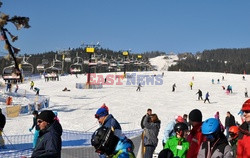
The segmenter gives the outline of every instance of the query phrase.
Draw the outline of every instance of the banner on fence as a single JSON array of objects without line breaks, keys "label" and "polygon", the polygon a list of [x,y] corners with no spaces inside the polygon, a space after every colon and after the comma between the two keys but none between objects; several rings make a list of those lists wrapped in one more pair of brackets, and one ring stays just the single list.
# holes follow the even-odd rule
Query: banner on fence
[{"label": "banner on fence", "polygon": [[15,117],[19,116],[20,110],[21,110],[21,106],[20,105],[16,105],[14,106],[10,106],[6,107],[6,108],[7,117]]}]

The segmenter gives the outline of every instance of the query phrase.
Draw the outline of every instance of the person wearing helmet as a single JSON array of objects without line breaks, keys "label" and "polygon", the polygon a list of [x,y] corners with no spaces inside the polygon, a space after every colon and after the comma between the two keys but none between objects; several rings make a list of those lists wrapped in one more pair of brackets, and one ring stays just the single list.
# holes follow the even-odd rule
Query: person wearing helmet
[{"label": "person wearing helmet", "polygon": [[122,138],[118,138],[114,133],[112,129],[104,126],[102,126],[96,130],[93,134],[91,140],[91,144],[95,149],[97,153],[107,156],[111,158],[135,158],[135,156],[133,152],[134,146],[132,141],[126,137],[124,135]]},{"label": "person wearing helmet", "polygon": [[231,147],[228,143],[226,136],[223,133],[220,128],[220,125],[218,120],[214,118],[209,118],[203,122],[201,130],[202,130],[202,134],[205,135],[205,136],[207,140],[204,142],[202,144],[197,157],[200,158],[208,158],[206,157],[213,158],[233,158],[233,152]]},{"label": "person wearing helmet", "polygon": [[239,133],[237,145],[237,158],[249,158],[250,156],[250,123],[250,99],[249,99],[245,101],[242,107],[243,117],[244,115],[245,121],[242,125],[239,126]]},{"label": "person wearing helmet", "polygon": [[182,158],[186,158],[186,155],[189,148],[189,143],[185,138],[187,135],[188,130],[188,126],[185,123],[181,122],[180,123],[176,123],[174,127],[174,132],[177,134],[174,136],[170,137],[166,143],[164,148],[166,149],[170,149],[173,153],[174,157]]},{"label": "person wearing helmet", "polygon": [[229,144],[231,145],[233,152],[235,158],[236,156],[236,152],[238,137],[238,133],[239,131],[238,126],[231,126],[229,129],[229,137],[230,135],[229,140]]},{"label": "person wearing helmet", "polygon": [[198,154],[200,147],[200,146],[205,140],[205,138],[201,131],[202,121],[202,114],[200,110],[198,109],[193,109],[189,114],[189,121],[192,126],[192,128],[187,138],[187,140],[190,144],[189,150],[188,150],[187,154],[187,158],[196,158]]}]

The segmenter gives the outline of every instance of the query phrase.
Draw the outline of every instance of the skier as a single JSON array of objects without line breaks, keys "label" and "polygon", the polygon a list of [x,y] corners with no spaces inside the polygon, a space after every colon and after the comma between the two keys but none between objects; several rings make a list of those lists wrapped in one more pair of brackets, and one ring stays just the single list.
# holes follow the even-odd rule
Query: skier
[{"label": "skier", "polygon": [[185,138],[187,134],[188,130],[188,126],[184,123],[176,123],[174,127],[174,131],[176,134],[176,135],[168,139],[168,140],[165,145],[164,149],[170,149],[173,153],[175,157],[186,157],[187,152],[189,148],[189,143]]},{"label": "skier", "polygon": [[174,93],[176,86],[175,82],[172,87],[172,93],[173,91]]},{"label": "skier", "polygon": [[30,86],[30,90],[33,90],[34,84],[33,80],[32,82],[31,80]]},{"label": "skier", "polygon": [[192,80],[189,85],[190,85],[191,90],[192,90],[193,84]]},{"label": "skier", "polygon": [[36,93],[36,95],[40,95],[39,94],[40,89],[36,87],[35,86],[34,90]]},{"label": "skier", "polygon": [[140,82],[136,90],[136,91],[140,91],[142,86],[141,87],[141,83]]},{"label": "skier", "polygon": [[212,79],[212,84],[214,84],[214,79]]},{"label": "skier", "polygon": [[7,92],[11,92],[11,89],[12,85],[11,85],[10,81],[8,81],[6,89]]},{"label": "skier", "polygon": [[16,94],[19,88],[18,83],[16,83],[16,87],[15,92]]},{"label": "skier", "polygon": [[202,96],[202,92],[199,88],[198,91],[196,94],[198,94],[198,100],[201,100],[199,99],[203,100]]},{"label": "skier", "polygon": [[205,135],[205,136],[207,140],[204,142],[202,144],[198,154],[197,158],[218,158],[216,157],[223,158],[233,158],[233,153],[231,147],[228,143],[226,136],[221,132],[219,122],[217,119],[213,118],[210,118],[203,122],[202,127],[202,134]]},{"label": "skier", "polygon": [[247,99],[248,95],[248,91],[246,87],[245,89],[245,96]]},{"label": "skier", "polygon": [[205,97],[204,104],[207,100],[210,104],[209,98],[210,94],[209,96],[209,92],[207,92]]}]

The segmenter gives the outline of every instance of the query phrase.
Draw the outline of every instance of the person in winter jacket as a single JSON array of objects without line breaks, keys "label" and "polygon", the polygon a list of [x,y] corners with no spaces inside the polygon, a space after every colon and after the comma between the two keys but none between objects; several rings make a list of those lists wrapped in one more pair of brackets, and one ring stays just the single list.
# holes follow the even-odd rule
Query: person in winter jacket
[{"label": "person in winter jacket", "polygon": [[91,140],[91,145],[96,149],[95,153],[96,152],[102,155],[107,156],[110,158],[135,158],[135,156],[133,152],[134,148],[133,142],[131,140],[124,136],[119,138],[115,135],[112,129],[104,126],[102,126],[96,130],[93,134]]},{"label": "person in winter jacket", "polygon": [[61,152],[62,142],[61,138],[62,132],[62,127],[58,121],[54,120],[55,114],[50,110],[44,110],[38,115],[37,120],[37,125],[38,123],[40,129],[39,134],[39,135],[35,149],[34,149],[31,157],[34,158],[43,157],[49,158],[47,157],[54,158],[60,158],[61,156]]},{"label": "person in winter jacket", "polygon": [[229,129],[229,136],[230,136],[228,140],[230,145],[232,148],[234,157],[236,157],[236,152],[237,146],[238,136],[239,130],[238,126],[231,126]]},{"label": "person in winter jacket", "polygon": [[[141,128],[144,129],[144,127],[143,122],[146,116],[149,115],[149,117],[152,113],[152,109],[148,108],[150,109],[147,109],[147,113],[142,117],[141,124]],[[149,119],[148,121],[150,121]]]},{"label": "person in winter jacket", "polygon": [[176,87],[176,86],[175,82],[172,86],[172,92],[174,92]]},{"label": "person in winter jacket", "polygon": [[235,119],[233,115],[232,115],[228,110],[227,115],[225,119],[225,123],[226,137],[229,138],[229,129],[231,126],[235,126],[236,124],[235,123]]},{"label": "person in winter jacket", "polygon": [[[107,106],[105,104],[105,106],[103,105],[102,107],[98,109],[95,115],[95,118],[99,120],[98,121],[100,125],[100,126],[104,126],[112,129],[113,130],[115,135],[119,138],[122,136],[122,130],[120,125],[118,121],[114,118],[112,114],[109,114],[109,110]],[[105,158],[106,156],[104,154],[100,153],[99,157],[101,158]]]},{"label": "person in winter jacket", "polygon": [[5,144],[4,140],[2,136],[2,133],[6,123],[6,118],[4,114],[3,115],[2,110],[0,107],[0,149],[3,148],[5,148]]},{"label": "person in winter jacket", "polygon": [[184,122],[184,118],[183,120],[182,116],[177,116],[174,121],[169,122],[164,130],[164,135],[162,143],[163,143],[163,149],[165,145],[165,144],[167,141],[171,136],[175,136],[174,128],[175,124],[180,122]]},{"label": "person in winter jacket", "polygon": [[109,114],[109,113],[107,109],[108,108],[102,107],[98,109],[95,115],[95,118],[99,120],[98,121],[101,126],[105,126],[106,127],[111,128],[113,129],[116,136],[120,137],[122,134],[122,130],[120,125],[118,121],[114,118],[112,114]]},{"label": "person in winter jacket", "polygon": [[[151,114],[153,115],[148,116],[148,114],[144,120],[143,124],[145,128],[144,129],[144,142],[143,142],[145,147],[145,151],[144,158],[152,158],[153,156],[154,151],[157,146],[158,142],[158,138],[157,138],[159,133],[161,121],[159,120],[157,115],[155,114]],[[150,117],[150,122],[148,122],[148,121]]]},{"label": "person in winter jacket", "polygon": [[38,111],[36,110],[34,110],[32,114],[33,114],[33,124],[31,128],[29,128],[29,130],[31,133],[33,129],[35,126],[35,130],[33,140],[33,148],[35,148],[36,144],[39,134],[39,132],[40,130],[38,125],[37,122]]},{"label": "person in winter jacket", "polygon": [[249,99],[244,102],[244,103],[241,110],[243,111],[243,115],[245,119],[245,122],[241,125],[239,127],[239,132],[237,148],[237,158],[249,158],[250,156],[250,99]]},{"label": "person in winter jacket", "polygon": [[201,144],[206,140],[204,136],[201,131],[202,121],[202,114],[200,110],[198,109],[193,109],[189,114],[189,119],[190,123],[192,126],[192,128],[188,136],[187,135],[187,140],[189,143],[190,144],[189,149],[187,153],[187,158],[196,158],[198,154]]},{"label": "person in winter jacket", "polygon": [[189,148],[189,143],[190,142],[186,141],[185,137],[188,131],[188,126],[184,123],[176,123],[174,127],[174,130],[176,134],[176,136],[173,136],[168,139],[166,143],[164,148],[166,149],[170,149],[173,153],[175,158],[176,157],[181,158],[186,158],[186,155]]},{"label": "person in winter jacket", "polygon": [[203,100],[202,95],[202,90],[201,92],[200,88],[196,94],[198,94],[198,100],[201,100],[199,99]]},{"label": "person in winter jacket", "polygon": [[33,90],[34,85],[34,81],[31,81],[30,86],[30,90]]},{"label": "person in winter jacket", "polygon": [[207,100],[208,102],[209,103],[210,103],[209,98],[210,94],[209,96],[209,92],[207,92],[205,97],[204,104]]},{"label": "person in winter jacket", "polygon": [[225,128],[222,124],[220,120],[220,117],[219,112],[218,110],[214,116],[214,118],[218,120],[219,122],[221,131],[224,132]]},{"label": "person in winter jacket", "polygon": [[213,118],[208,118],[210,119],[205,120],[202,125],[202,134],[205,135],[205,136],[207,140],[204,142],[202,144],[197,157],[200,158],[233,158],[233,152],[231,147],[228,143],[226,136],[223,133],[220,128],[219,122],[217,119]]}]

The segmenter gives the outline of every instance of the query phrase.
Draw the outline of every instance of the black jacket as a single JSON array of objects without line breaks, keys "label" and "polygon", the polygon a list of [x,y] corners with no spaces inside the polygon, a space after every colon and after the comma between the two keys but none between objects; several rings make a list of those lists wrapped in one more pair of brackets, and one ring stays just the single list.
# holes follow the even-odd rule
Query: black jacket
[{"label": "black jacket", "polygon": [[1,112],[0,114],[0,129],[3,129],[6,123],[6,118]]},{"label": "black jacket", "polygon": [[235,119],[233,115],[230,115],[230,117],[226,117],[225,122],[225,127],[229,127],[237,125],[235,123]]},{"label": "black jacket", "polygon": [[55,120],[50,126],[45,129],[40,131],[36,146],[32,154],[32,158],[60,158],[61,156],[61,152],[62,142],[61,138],[62,132],[62,127],[59,122]]}]

